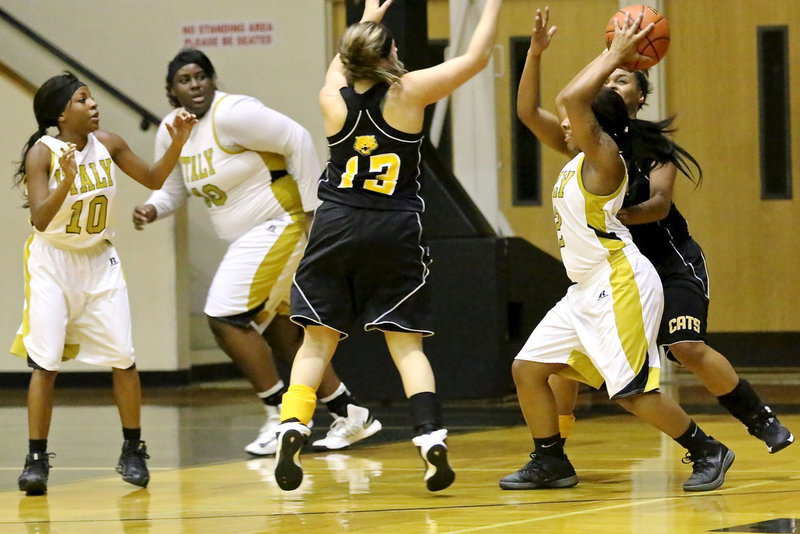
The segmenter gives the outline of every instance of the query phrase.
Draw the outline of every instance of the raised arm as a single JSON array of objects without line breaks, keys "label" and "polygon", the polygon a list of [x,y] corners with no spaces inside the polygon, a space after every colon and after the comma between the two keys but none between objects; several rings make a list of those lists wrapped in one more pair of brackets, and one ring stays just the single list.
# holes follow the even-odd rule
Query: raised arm
[{"label": "raised arm", "polygon": [[570,156],[574,155],[574,151],[569,149],[564,139],[564,135],[557,116],[541,107],[540,98],[540,73],[541,57],[543,53],[549,46],[557,28],[553,26],[547,29],[549,17],[549,7],[545,7],[544,12],[537,9],[529,48],[518,88],[517,101],[517,115],[523,123],[541,142],[557,151]]},{"label": "raised arm", "polygon": [[164,155],[152,164],[147,163],[137,156],[120,136],[109,132],[98,131],[96,135],[101,142],[105,145],[114,161],[123,172],[149,189],[159,189],[177,164],[181,149],[188,138],[192,128],[197,121],[196,116],[183,111],[176,114],[172,124],[167,124],[166,126],[172,141]]},{"label": "raised arm", "polygon": [[465,53],[433,67],[410,72],[404,75],[401,82],[405,99],[414,102],[423,107],[435,102],[450,94],[456,89],[487,66],[491,57],[494,48],[498,15],[502,0],[486,0],[478,23]]},{"label": "raised arm", "polygon": [[37,230],[44,231],[60,208],[73,185],[77,172],[77,165],[75,159],[76,146],[70,143],[63,151],[58,162],[63,174],[63,178],[55,189],[49,190],[49,180],[51,157],[51,150],[45,145],[40,143],[33,146],[28,152],[25,159],[26,183],[29,207],[31,214],[31,221]]},{"label": "raised arm", "polygon": [[580,150],[585,153],[585,163],[583,175],[584,185],[589,192],[598,195],[607,195],[616,190],[624,176],[625,171],[623,162],[619,155],[619,148],[615,141],[601,128],[592,109],[592,103],[602,88],[606,79],[615,69],[629,61],[635,61],[641,57],[637,50],[637,44],[652,30],[653,24],[648,25],[644,30],[636,32],[642,17],[641,14],[635,21],[627,20],[624,28],[616,28],[615,37],[609,50],[602,53],[569,82],[559,95],[558,102],[564,106],[564,110],[568,118],[572,136]]},{"label": "raised arm", "polygon": [[[174,213],[176,209],[185,204],[188,193],[183,181],[180,165],[176,165],[159,190],[154,190],[144,204],[137,205],[133,212],[133,219],[134,227],[138,230],[142,230],[145,224],[151,223],[158,219],[166,218]],[[156,133],[154,153],[154,160],[160,160],[168,149],[171,141],[166,125],[163,121]]]}]

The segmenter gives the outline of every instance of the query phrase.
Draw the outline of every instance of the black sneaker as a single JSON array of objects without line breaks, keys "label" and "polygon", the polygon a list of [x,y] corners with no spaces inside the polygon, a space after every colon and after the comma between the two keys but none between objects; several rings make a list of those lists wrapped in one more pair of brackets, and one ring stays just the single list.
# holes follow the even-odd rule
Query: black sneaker
[{"label": "black sneaker", "polygon": [[46,493],[50,467],[49,458],[54,457],[54,453],[34,453],[26,456],[26,458],[23,471],[18,479],[18,484],[20,491],[25,491],[27,495],[42,495]]},{"label": "black sneaker", "polygon": [[512,490],[550,488],[567,488],[577,485],[578,479],[573,467],[566,455],[560,457],[541,455],[530,453],[530,460],[526,465],[516,472],[501,479],[499,485],[501,489]]},{"label": "black sneaker", "polygon": [[784,426],[780,422],[777,417],[768,406],[763,406],[761,410],[748,421],[747,427],[750,434],[765,442],[769,453],[773,454],[789,446],[794,441],[794,437],[790,431]]},{"label": "black sneaker", "polygon": [[125,440],[122,447],[122,452],[115,470],[122,475],[123,481],[139,487],[146,488],[150,479],[149,471],[146,462],[150,457],[147,453],[146,445],[144,441]]},{"label": "black sneaker", "polygon": [[682,463],[693,463],[692,474],[683,485],[684,491],[707,491],[715,489],[721,486],[725,479],[726,472],[734,461],[735,453],[723,444],[710,438],[709,443],[705,450],[695,453],[687,452]]},{"label": "black sneaker", "polygon": [[311,432],[307,426],[295,420],[280,423],[275,429],[277,436],[277,444],[275,468],[274,474],[276,482],[281,489],[287,491],[293,490],[299,487],[303,479],[303,471],[300,461],[300,453],[302,448]]}]

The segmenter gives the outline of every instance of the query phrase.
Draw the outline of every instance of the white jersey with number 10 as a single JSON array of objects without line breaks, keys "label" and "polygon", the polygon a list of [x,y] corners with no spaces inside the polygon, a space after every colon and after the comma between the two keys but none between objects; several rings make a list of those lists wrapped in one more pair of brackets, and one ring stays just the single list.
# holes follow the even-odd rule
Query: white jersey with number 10
[{"label": "white jersey with number 10", "polygon": [[[83,150],[75,152],[77,174],[74,182],[62,205],[44,231],[39,231],[34,228],[34,233],[52,246],[63,249],[87,249],[113,237],[112,213],[116,190],[116,167],[107,149],[91,132]],[[54,190],[63,179],[63,172],[57,161],[67,144],[51,136],[45,136],[36,141],[47,146],[51,151],[51,160],[49,180],[49,189]]]}]

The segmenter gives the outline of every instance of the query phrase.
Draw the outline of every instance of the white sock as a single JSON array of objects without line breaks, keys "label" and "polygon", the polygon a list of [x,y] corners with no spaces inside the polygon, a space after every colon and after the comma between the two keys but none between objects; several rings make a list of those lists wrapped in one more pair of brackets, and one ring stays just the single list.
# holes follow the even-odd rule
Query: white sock
[{"label": "white sock", "polygon": [[325,403],[329,402],[332,400],[345,393],[350,393],[349,391],[343,382],[340,382],[340,384],[334,392],[330,395],[324,398],[319,398],[320,402]]}]

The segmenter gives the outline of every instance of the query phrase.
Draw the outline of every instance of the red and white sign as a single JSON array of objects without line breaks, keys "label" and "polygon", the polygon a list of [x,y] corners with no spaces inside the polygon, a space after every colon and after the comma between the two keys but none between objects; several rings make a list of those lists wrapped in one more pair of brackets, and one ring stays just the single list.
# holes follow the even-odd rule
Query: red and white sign
[{"label": "red and white sign", "polygon": [[217,48],[257,47],[271,46],[275,42],[275,24],[271,21],[260,21],[207,22],[186,23],[181,26],[181,34],[182,46],[202,49]]}]

